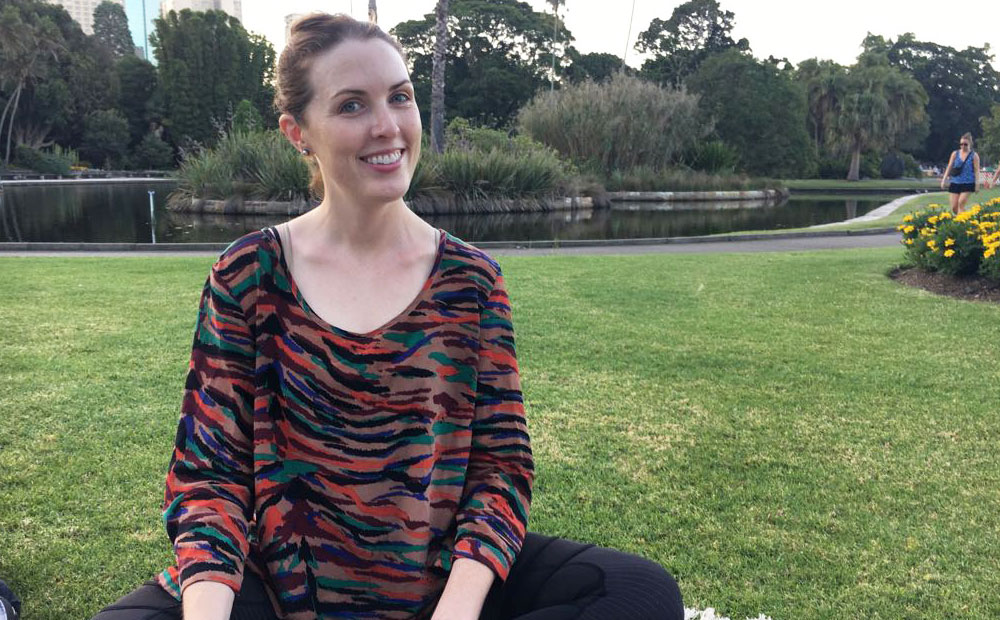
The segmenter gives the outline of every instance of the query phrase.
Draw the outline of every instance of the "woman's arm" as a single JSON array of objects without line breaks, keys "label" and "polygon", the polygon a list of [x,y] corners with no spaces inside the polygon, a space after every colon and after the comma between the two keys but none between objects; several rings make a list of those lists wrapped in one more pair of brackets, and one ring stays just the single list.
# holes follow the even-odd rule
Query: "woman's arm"
[{"label": "woman's arm", "polygon": [[975,171],[974,176],[974,191],[979,191],[980,185],[980,160],[977,152],[974,156],[974,167]]},{"label": "woman's arm", "polygon": [[184,620],[229,620],[231,614],[235,593],[231,588],[223,584],[209,581],[202,581],[191,584],[184,589],[182,597]]},{"label": "woman's arm", "polygon": [[249,551],[248,534],[252,505],[252,418],[255,358],[254,342],[237,290],[245,297],[248,289],[237,281],[245,271],[245,261],[223,257],[213,268],[203,290],[173,454],[167,474],[164,502],[164,521],[176,555],[179,584],[185,609],[191,609],[195,618],[227,618],[234,595],[241,587],[245,559]]},{"label": "woman's arm", "polygon": [[477,620],[484,602],[494,580],[494,573],[489,567],[476,561],[460,557],[453,564],[443,593],[436,607],[431,620]]},{"label": "woman's arm", "polygon": [[949,160],[945,168],[944,174],[941,181],[940,185],[941,189],[944,189],[948,179],[950,175],[952,164],[955,158],[955,152],[953,151],[950,156]]},{"label": "woman's arm", "polygon": [[[462,558],[477,563],[492,572],[496,579],[505,580],[526,533],[533,477],[533,463],[522,399],[508,296],[498,267],[496,271],[493,287],[483,301],[480,313],[480,332],[476,376],[475,412],[470,428],[472,434],[463,492],[455,518],[456,532],[452,554],[453,570],[463,564]],[[462,569],[453,578],[465,582],[467,569]]]}]

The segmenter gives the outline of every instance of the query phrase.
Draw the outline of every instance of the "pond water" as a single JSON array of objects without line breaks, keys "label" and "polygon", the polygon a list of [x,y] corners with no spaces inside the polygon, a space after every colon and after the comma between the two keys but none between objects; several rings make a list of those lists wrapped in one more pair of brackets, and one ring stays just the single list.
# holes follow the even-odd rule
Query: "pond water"
[{"label": "pond water", "polygon": [[[794,228],[839,221],[859,216],[889,201],[899,195],[868,195],[861,196],[796,195],[778,206],[747,202],[698,203],[615,203],[612,208],[519,214],[427,216],[427,221],[468,241],[508,241],[641,238],[692,236],[750,230],[768,230]],[[0,198],[0,241],[37,242],[152,242],[188,242],[227,242],[249,232],[288,219],[283,216],[230,216],[183,214],[166,211],[165,204],[171,185],[160,182],[152,183],[28,186],[5,186]],[[149,190],[155,191],[153,217],[149,208]]]}]

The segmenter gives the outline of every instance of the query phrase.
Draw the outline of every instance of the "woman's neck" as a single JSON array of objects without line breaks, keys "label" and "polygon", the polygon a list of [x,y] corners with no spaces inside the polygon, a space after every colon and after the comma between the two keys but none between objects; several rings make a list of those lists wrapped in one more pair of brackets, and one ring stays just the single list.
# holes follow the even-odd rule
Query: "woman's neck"
[{"label": "woman's neck", "polygon": [[396,251],[413,243],[419,244],[425,239],[430,226],[409,210],[402,199],[379,205],[359,205],[327,195],[321,204],[302,219],[304,226],[299,236],[308,236],[318,247],[338,247],[353,254],[375,254],[391,250]]}]

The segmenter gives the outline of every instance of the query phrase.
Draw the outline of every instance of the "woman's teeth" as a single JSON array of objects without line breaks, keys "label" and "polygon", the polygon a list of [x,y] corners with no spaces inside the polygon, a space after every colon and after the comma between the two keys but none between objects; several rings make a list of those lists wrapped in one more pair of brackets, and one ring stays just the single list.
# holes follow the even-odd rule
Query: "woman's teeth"
[{"label": "woman's teeth", "polygon": [[365,161],[372,164],[381,165],[385,165],[392,164],[400,160],[402,155],[402,150],[397,150],[390,153],[383,154],[362,158]]}]

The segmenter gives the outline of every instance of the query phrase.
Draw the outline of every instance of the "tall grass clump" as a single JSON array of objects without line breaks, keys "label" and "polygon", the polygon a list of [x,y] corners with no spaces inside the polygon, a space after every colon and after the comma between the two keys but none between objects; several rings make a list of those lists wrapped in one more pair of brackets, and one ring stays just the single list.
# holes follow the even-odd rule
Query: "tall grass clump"
[{"label": "tall grass clump", "polygon": [[457,118],[450,123],[446,131],[448,148],[442,155],[425,148],[413,177],[407,199],[417,199],[433,195],[454,197],[465,203],[493,199],[539,199],[553,196],[561,190],[571,173],[571,167],[564,163],[553,149],[522,135],[509,135],[506,131],[471,126],[465,119]]},{"label": "tall grass clump", "polygon": [[184,198],[227,200],[232,198],[287,201],[308,199],[310,175],[307,164],[278,130],[258,131],[237,129],[222,135],[214,148],[190,151],[185,156],[178,172],[180,184],[174,195]]},{"label": "tall grass clump", "polygon": [[553,148],[579,166],[600,174],[612,170],[628,170],[639,166],[665,168],[674,163],[679,155],[690,150],[712,130],[711,124],[698,115],[699,97],[682,89],[666,88],[619,72],[611,80],[601,83],[586,81],[554,91],[543,91],[521,110],[517,121],[522,133]]}]

